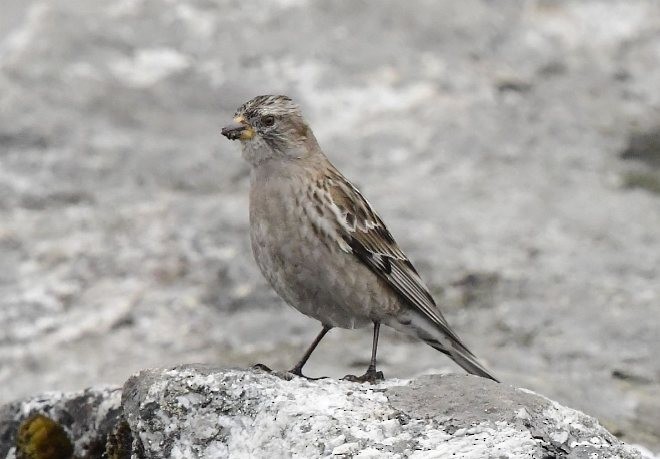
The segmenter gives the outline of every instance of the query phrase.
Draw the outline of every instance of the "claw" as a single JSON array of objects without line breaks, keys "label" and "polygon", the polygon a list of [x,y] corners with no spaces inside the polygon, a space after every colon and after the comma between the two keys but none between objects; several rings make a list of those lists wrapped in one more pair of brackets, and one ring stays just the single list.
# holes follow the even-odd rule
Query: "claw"
[{"label": "claw", "polygon": [[265,365],[260,363],[258,363],[254,365],[253,364],[252,369],[264,371],[268,373],[272,373],[274,371]]},{"label": "claw", "polygon": [[306,379],[312,381],[314,381],[328,378],[327,376],[319,377],[315,378],[306,376],[302,374],[301,370],[297,368],[288,371],[288,375],[289,374]]},{"label": "claw", "polygon": [[363,383],[367,382],[371,384],[375,384],[380,381],[384,381],[384,376],[382,371],[377,371],[373,369],[369,369],[365,374],[361,376],[349,375],[343,376],[342,380],[353,382]]}]

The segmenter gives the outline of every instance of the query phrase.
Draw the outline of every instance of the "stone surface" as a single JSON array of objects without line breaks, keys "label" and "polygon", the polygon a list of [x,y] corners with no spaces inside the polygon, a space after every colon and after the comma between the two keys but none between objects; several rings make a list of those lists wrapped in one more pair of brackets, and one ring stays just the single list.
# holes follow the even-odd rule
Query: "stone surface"
[{"label": "stone surface", "polygon": [[91,390],[72,395],[52,394],[13,404],[0,410],[0,457],[14,458],[15,450],[9,447],[19,423],[32,413],[45,413],[63,426],[76,446],[76,457],[101,457],[107,446],[111,458],[227,458],[273,457],[438,458],[444,457],[529,459],[554,457],[639,459],[652,456],[622,443],[602,427],[595,419],[531,392],[469,375],[429,375],[411,381],[391,380],[373,386],[330,379],[312,381],[284,374],[254,370],[221,369],[198,365],[188,365],[170,369],[144,370],[125,382],[119,408],[119,389]]},{"label": "stone surface", "polygon": [[623,445],[592,418],[532,393],[472,376],[457,375],[424,377],[411,382],[395,380],[374,386],[332,380],[308,381],[297,377],[287,381],[278,375],[233,370],[220,371],[202,367],[191,367],[172,370],[145,371],[130,379],[124,387],[123,402],[127,421],[144,446],[147,457],[313,457],[336,456],[363,458],[424,458],[457,457],[472,458],[495,457],[523,458],[562,457],[585,458],[594,453],[599,457],[637,458],[642,455],[634,449]]},{"label": "stone surface", "polygon": [[[120,388],[94,388],[72,393],[51,392],[14,402],[0,407],[0,458],[15,458],[16,452],[17,434],[22,424],[34,415],[42,415],[64,431],[73,448],[75,458],[100,458],[106,449],[107,436],[114,430],[122,413]],[[42,456],[37,456],[25,459],[41,459]],[[54,443],[52,439],[46,439],[46,443]],[[56,455],[44,457],[62,457]]]},{"label": "stone surface", "polygon": [[[258,93],[284,92],[299,100],[325,150],[379,211],[435,293],[452,325],[478,355],[507,383],[527,387],[596,417],[620,437],[659,452],[660,334],[660,195],[653,192],[656,163],[627,152],[660,126],[660,3],[654,0],[521,1],[335,1],[79,0],[31,1],[3,0],[0,18],[0,324],[0,399],[4,402],[47,390],[71,391],[103,383],[120,384],[139,368],[194,362],[244,366],[260,361],[274,368],[289,368],[318,331],[318,325],[279,303],[252,263],[247,236],[247,172],[234,145],[221,138],[218,131],[239,103]],[[448,359],[422,344],[384,330],[379,357],[386,376],[409,378],[422,373],[459,371]],[[312,358],[308,374],[334,376],[362,372],[369,357],[370,331],[332,331]]]}]

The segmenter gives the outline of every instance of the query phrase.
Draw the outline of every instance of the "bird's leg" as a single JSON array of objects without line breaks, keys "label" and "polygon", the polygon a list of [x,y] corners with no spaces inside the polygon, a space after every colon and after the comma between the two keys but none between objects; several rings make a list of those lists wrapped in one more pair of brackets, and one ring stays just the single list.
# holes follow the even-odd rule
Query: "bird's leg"
[{"label": "bird's leg", "polygon": [[332,327],[330,326],[324,325],[323,328],[309,347],[298,363],[288,372],[291,374],[309,379],[324,379],[322,378],[311,378],[307,377],[302,374],[302,369],[315,349],[323,338]]},{"label": "bird's leg", "polygon": [[361,376],[347,375],[342,379],[349,381],[362,383],[367,382],[374,384],[378,381],[385,379],[382,371],[376,371],[376,359],[378,340],[379,334],[380,322],[374,322],[374,327],[371,362],[365,374]]}]

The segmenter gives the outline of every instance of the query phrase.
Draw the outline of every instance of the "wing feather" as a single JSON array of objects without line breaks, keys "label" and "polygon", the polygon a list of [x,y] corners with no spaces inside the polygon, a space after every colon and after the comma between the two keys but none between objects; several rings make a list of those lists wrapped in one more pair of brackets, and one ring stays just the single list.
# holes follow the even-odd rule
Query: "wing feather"
[{"label": "wing feather", "polygon": [[410,305],[442,330],[447,336],[460,343],[461,341],[452,330],[436,304],[432,296],[409,260],[399,247],[384,223],[357,189],[352,186],[337,170],[330,170],[326,176],[324,185],[332,205],[336,207],[334,214],[342,219],[338,223],[338,233],[354,255]]}]

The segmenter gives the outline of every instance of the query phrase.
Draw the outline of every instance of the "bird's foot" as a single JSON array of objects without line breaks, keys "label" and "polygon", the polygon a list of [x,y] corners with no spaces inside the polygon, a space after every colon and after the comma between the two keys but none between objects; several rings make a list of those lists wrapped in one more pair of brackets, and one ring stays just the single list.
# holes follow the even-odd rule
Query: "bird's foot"
[{"label": "bird's foot", "polygon": [[375,384],[380,381],[384,381],[384,376],[382,371],[378,371],[374,368],[369,368],[363,376],[347,375],[341,379],[346,381],[363,383],[367,382],[371,384]]},{"label": "bird's foot", "polygon": [[293,368],[287,372],[288,374],[303,378],[312,381],[314,381],[323,379],[327,379],[329,377],[324,376],[315,378],[306,376],[302,374],[302,372],[300,368]]},{"label": "bird's foot", "polygon": [[269,373],[273,373],[273,370],[264,364],[258,363],[254,365],[253,364],[252,369],[259,370]]}]

